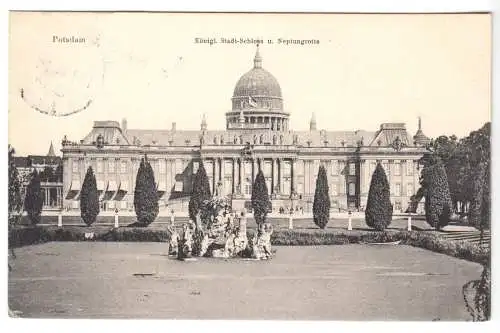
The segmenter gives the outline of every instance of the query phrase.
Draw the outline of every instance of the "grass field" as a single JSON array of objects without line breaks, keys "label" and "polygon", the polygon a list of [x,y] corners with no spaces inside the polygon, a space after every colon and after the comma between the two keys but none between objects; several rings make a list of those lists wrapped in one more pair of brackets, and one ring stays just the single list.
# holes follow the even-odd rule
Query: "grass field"
[{"label": "grass field", "polygon": [[463,284],[480,277],[481,265],[408,246],[362,245],[293,247],[277,247],[277,256],[270,261],[254,261],[210,259],[199,259],[195,262],[181,262],[167,257],[165,243],[55,242],[16,249],[17,259],[10,259],[13,269],[9,274],[9,306],[25,317],[52,318],[152,318],[185,319],[269,319],[368,320],[469,320],[461,293]]}]

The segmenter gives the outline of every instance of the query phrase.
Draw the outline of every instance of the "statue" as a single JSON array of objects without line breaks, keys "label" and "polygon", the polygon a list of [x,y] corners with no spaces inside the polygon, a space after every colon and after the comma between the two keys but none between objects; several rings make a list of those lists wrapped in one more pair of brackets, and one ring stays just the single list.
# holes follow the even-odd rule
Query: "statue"
[{"label": "statue", "polygon": [[239,217],[237,225],[235,229],[234,248],[234,253],[235,255],[239,255],[246,249],[248,245],[247,232],[247,226],[246,228],[247,220],[245,214],[245,212],[241,212],[241,216]]},{"label": "statue", "polygon": [[211,199],[204,202],[202,207],[196,218],[196,223],[192,223],[194,229],[194,233],[185,224],[183,231],[178,243],[180,259],[192,256],[201,256],[219,258],[250,257],[252,254],[255,259],[269,259],[272,255],[270,240],[273,230],[271,224],[267,223],[263,223],[255,234],[253,239],[249,242],[247,235],[247,218],[244,209],[240,214],[236,214],[228,210],[229,206],[225,198],[215,196]]},{"label": "statue", "polygon": [[192,254],[193,241],[192,232],[192,221],[189,222],[183,225],[183,229],[182,236],[178,238],[178,250],[177,255],[178,259],[182,260],[186,258],[191,258]]},{"label": "statue", "polygon": [[265,222],[259,226],[257,231],[254,235],[252,242],[252,257],[255,259],[270,259],[272,255],[270,238],[273,232],[272,224]]},{"label": "statue", "polygon": [[179,235],[175,228],[173,223],[172,222],[167,225],[167,230],[169,231],[170,235],[168,254],[171,255],[176,256],[178,253],[178,241]]}]

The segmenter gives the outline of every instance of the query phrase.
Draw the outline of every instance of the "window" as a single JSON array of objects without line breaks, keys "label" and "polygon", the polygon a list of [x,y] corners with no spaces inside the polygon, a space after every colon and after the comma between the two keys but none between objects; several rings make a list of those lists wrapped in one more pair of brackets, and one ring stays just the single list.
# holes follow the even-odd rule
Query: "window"
[{"label": "window", "polygon": [[182,169],[182,161],[180,159],[176,159],[175,162],[175,166],[176,174],[181,174],[183,170]]},{"label": "window", "polygon": [[264,166],[263,171],[265,176],[268,177],[272,174],[272,165],[270,161],[266,161],[264,164]]},{"label": "window", "polygon": [[251,184],[247,181],[246,180],[244,187],[244,194],[246,195],[250,195],[251,193]]},{"label": "window", "polygon": [[388,174],[389,176],[389,166],[388,162],[383,162],[382,165],[387,176]]},{"label": "window", "polygon": [[413,175],[413,171],[414,165],[413,160],[408,160],[406,166],[406,173],[408,176],[412,176]]},{"label": "window", "polygon": [[376,168],[376,162],[370,162],[369,169],[370,176],[372,176]]},{"label": "window", "polygon": [[401,174],[401,163],[397,162],[399,163],[394,163],[394,175],[396,176],[400,176]]},{"label": "window", "polygon": [[206,161],[208,162],[205,162],[204,166],[206,170],[206,172],[209,177],[213,175],[213,163],[210,161]]},{"label": "window", "polygon": [[339,173],[339,164],[337,160],[333,160],[331,164],[332,166],[332,172],[331,170],[332,175],[338,175]]},{"label": "window", "polygon": [[232,180],[229,178],[225,178],[224,181],[224,187],[223,192],[224,190],[224,195],[230,194],[232,191]]},{"label": "window", "polygon": [[291,174],[291,165],[289,161],[285,161],[284,163],[283,161],[284,167],[284,171],[283,175],[286,176],[290,176]]},{"label": "window", "polygon": [[296,169],[294,171],[296,175],[303,175],[304,173],[304,162],[302,160],[298,160],[295,165]]},{"label": "window", "polygon": [[349,175],[356,175],[356,167],[355,163],[349,163]]},{"label": "window", "polygon": [[303,194],[304,192],[304,186],[303,182],[298,182],[297,184],[297,188],[296,190],[298,194]]},{"label": "window", "polygon": [[413,183],[408,183],[407,186],[407,196],[410,197],[414,195],[414,188]]},{"label": "window", "polygon": [[228,160],[226,160],[224,166],[224,172],[226,176],[230,176],[232,175],[233,163],[232,161]]},{"label": "window", "polygon": [[338,194],[338,185],[337,183],[333,183],[331,187],[331,195],[333,196],[337,196]]},{"label": "window", "polygon": [[354,196],[355,194],[355,183],[349,183],[348,190],[349,190],[349,194],[350,196]]},{"label": "window", "polygon": [[289,178],[284,178],[283,181],[283,186],[284,186],[283,190],[283,194],[285,195],[289,195],[290,193],[291,183],[291,179]]},{"label": "window", "polygon": [[161,174],[165,174],[166,172],[166,161],[162,159],[161,158],[158,162],[159,166],[159,173]]},{"label": "window", "polygon": [[115,171],[115,161],[113,160],[109,160],[108,163],[108,172],[110,173],[114,173]]},{"label": "window", "polygon": [[120,165],[121,173],[127,173],[127,162],[125,161],[121,161]]},{"label": "window", "polygon": [[103,173],[103,162],[102,160],[98,160],[97,163],[97,173]]},{"label": "window", "polygon": [[397,196],[401,196],[401,185],[400,183],[396,183],[395,186],[395,195]]},{"label": "window", "polygon": [[73,160],[72,163],[72,168],[74,173],[77,173],[79,170],[78,162],[77,160]]},{"label": "window", "polygon": [[252,165],[249,161],[245,161],[244,164],[244,174],[247,175],[251,175],[252,173]]},{"label": "window", "polygon": [[268,194],[271,194],[272,190],[272,186],[271,182],[272,178],[270,177],[266,177],[265,180],[266,185],[268,190]]},{"label": "window", "polygon": [[119,208],[123,209],[127,209],[127,201],[121,201],[121,207]]}]

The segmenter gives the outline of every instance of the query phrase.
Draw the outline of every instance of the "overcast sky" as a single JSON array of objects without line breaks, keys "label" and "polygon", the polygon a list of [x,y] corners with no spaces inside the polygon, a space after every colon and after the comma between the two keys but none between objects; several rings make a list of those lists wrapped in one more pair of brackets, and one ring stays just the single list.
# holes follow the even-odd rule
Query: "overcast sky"
[{"label": "overcast sky", "polygon": [[[415,134],[418,116],[422,117],[424,133],[432,137],[443,134],[462,136],[490,121],[491,87],[491,17],[486,14],[404,14],[163,14],[13,13],[10,22],[9,65],[9,143],[15,147],[19,155],[46,153],[52,139],[58,152],[63,135],[76,142],[90,131],[94,120],[117,120],[127,118],[129,128],[154,129],[170,129],[172,121],[177,123],[177,129],[199,129],[202,115],[206,114],[209,129],[222,129],[226,126],[224,113],[230,110],[233,89],[240,76],[252,68],[256,44],[221,44],[220,38],[245,37],[265,40],[260,49],[264,67],[276,77],[282,88],[285,108],[291,115],[291,129],[307,131],[312,111],[316,114],[318,129],[337,130],[377,130],[382,122],[405,122],[410,133]],[[276,43],[279,38],[317,40],[319,45],[285,45]],[[90,105],[84,110],[63,118],[44,114],[39,111],[55,109],[58,115],[82,109],[90,99]],[[85,43],[54,43],[54,37],[84,37]],[[220,42],[214,45],[194,43],[195,38],[215,38]]]}]

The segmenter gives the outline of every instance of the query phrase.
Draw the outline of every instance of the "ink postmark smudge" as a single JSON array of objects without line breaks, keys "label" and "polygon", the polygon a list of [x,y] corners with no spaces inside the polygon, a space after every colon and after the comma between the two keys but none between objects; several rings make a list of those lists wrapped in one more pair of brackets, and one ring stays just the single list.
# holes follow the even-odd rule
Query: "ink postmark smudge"
[{"label": "ink postmark smudge", "polygon": [[28,65],[28,69],[31,73],[31,79],[23,83],[19,90],[19,97],[32,109],[43,114],[56,117],[63,117],[72,115],[86,110],[92,106],[104,80],[104,59],[100,51],[100,45],[90,40],[88,43],[70,44],[61,44],[55,43],[42,52]]}]

